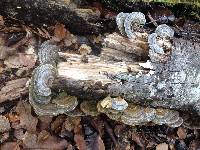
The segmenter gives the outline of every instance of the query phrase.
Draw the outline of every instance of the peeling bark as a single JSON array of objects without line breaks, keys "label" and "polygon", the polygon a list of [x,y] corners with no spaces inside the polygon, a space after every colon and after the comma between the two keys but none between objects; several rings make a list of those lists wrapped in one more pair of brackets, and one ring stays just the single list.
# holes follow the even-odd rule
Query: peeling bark
[{"label": "peeling bark", "polygon": [[[153,69],[149,70],[142,69],[138,64],[138,62],[132,63],[121,62],[115,63],[99,59],[98,58],[96,62],[92,61],[88,61],[88,63],[82,63],[80,58],[72,59],[73,56],[68,56],[68,60],[74,60],[72,61],[64,62],[59,64],[58,70],[61,78],[60,79],[63,85],[67,85],[67,87],[62,86],[63,88],[68,90],[68,92],[73,91],[73,94],[77,95],[81,93],[77,93],[71,89],[78,89],[78,91],[82,90],[87,87],[90,87],[90,93],[96,92],[94,86],[97,80],[105,85],[98,97],[104,96],[106,94],[110,94],[114,96],[123,95],[127,101],[136,103],[147,106],[156,107],[161,107],[174,109],[186,111],[198,112],[200,116],[200,84],[200,52],[199,54],[200,47],[200,43],[194,43],[187,41],[183,39],[179,39],[175,38],[173,41],[173,46],[171,54],[167,58],[164,62],[159,60],[152,63]],[[86,89],[85,94],[87,98],[92,99],[91,95],[94,96],[95,94],[88,94]],[[73,76],[73,72],[80,76]],[[89,60],[92,60],[89,55]],[[75,84],[69,84],[71,83],[77,83]]]}]

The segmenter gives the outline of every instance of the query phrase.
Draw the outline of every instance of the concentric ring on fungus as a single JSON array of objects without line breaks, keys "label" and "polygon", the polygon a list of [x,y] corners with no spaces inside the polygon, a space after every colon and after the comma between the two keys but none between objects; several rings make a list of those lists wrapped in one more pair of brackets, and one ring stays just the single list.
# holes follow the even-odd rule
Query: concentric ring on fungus
[{"label": "concentric ring on fungus", "polygon": [[180,126],[183,122],[183,119],[179,117],[179,112],[173,110],[163,109],[156,109],[156,112],[155,119],[152,121],[156,124],[163,125],[161,124],[166,124],[172,127],[176,127]]},{"label": "concentric ring on fungus", "polygon": [[136,36],[134,32],[134,28],[140,26],[140,25],[144,25],[146,22],[145,15],[143,13],[139,12],[133,12],[129,14],[128,14],[126,18],[125,17],[124,26],[125,32],[128,38],[135,38]]},{"label": "concentric ring on fungus", "polygon": [[52,103],[56,104],[58,108],[63,109],[67,112],[74,110],[78,104],[78,102],[77,97],[73,96],[67,95],[67,93],[62,92],[64,93],[59,93],[58,97],[56,97],[56,98],[52,100]]},{"label": "concentric ring on fungus", "polygon": [[116,22],[119,30],[122,35],[126,35],[125,30],[124,24],[125,18],[130,14],[128,13],[124,13],[123,12],[119,13],[116,17]]},{"label": "concentric ring on fungus", "polygon": [[146,118],[147,116],[145,114],[144,108],[140,106],[132,104],[129,104],[129,107],[125,110],[124,111],[121,117],[121,121],[126,124],[134,126],[135,125],[139,125],[143,124],[147,122],[147,118]]},{"label": "concentric ring on fungus", "polygon": [[36,102],[36,103],[43,104],[48,104],[50,102],[51,98],[51,90],[50,88],[52,84],[54,79],[57,75],[57,71],[55,67],[49,64],[44,64],[39,66],[34,70],[32,75],[30,87],[29,88],[30,98]]},{"label": "concentric ring on fungus", "polygon": [[55,45],[51,44],[51,41],[47,41],[43,42],[39,49],[38,53],[38,57],[40,64],[53,64],[51,65],[56,66],[59,56],[58,51],[59,51],[59,47]]},{"label": "concentric ring on fungus", "polygon": [[75,108],[78,104],[77,98],[73,96],[71,96],[61,93],[56,98],[52,100],[51,97],[52,96],[51,91],[51,87],[54,80],[57,76],[57,69],[56,67],[58,59],[58,52],[59,48],[55,45],[52,44],[51,41],[45,41],[41,46],[38,53],[39,61],[41,64],[34,70],[32,75],[31,80],[29,87],[29,101],[30,103],[33,107],[35,111],[38,115],[55,115],[62,114],[66,112],[74,110]]},{"label": "concentric ring on fungus", "polygon": [[83,101],[80,105],[80,109],[87,115],[94,116],[98,116],[100,114],[97,109],[97,102],[93,101]]},{"label": "concentric ring on fungus", "polygon": [[159,37],[166,38],[172,38],[174,35],[174,30],[172,28],[165,24],[163,24],[159,25],[156,29],[155,32]]},{"label": "concentric ring on fungus", "polygon": [[[165,24],[161,24],[163,25],[160,25],[156,28],[155,33],[150,34],[148,37],[148,41],[150,49],[150,50],[150,55],[156,55],[152,53],[155,52],[153,53],[161,54],[163,55],[165,53],[165,49],[164,51],[163,46],[164,46],[162,42],[170,42],[169,39],[171,39],[174,35],[174,30]],[[151,51],[152,49],[154,51],[152,52]],[[162,41],[161,43],[158,41]]]}]

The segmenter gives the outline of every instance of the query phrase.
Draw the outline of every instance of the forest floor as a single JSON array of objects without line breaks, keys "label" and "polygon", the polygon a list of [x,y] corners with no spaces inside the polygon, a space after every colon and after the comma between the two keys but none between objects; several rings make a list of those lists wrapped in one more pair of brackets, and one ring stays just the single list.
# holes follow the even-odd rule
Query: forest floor
[{"label": "forest floor", "polygon": [[[28,82],[34,69],[38,66],[37,51],[42,42],[51,39],[55,38],[62,52],[80,54],[80,47],[84,44],[92,48],[92,55],[99,55],[105,36],[113,32],[119,32],[115,23],[115,18],[118,12],[107,8],[96,2],[87,7],[92,9],[107,22],[108,28],[102,33],[98,35],[94,34],[86,35],[80,35],[70,32],[66,26],[59,22],[55,25],[43,28],[31,27],[27,25],[18,23],[10,25],[6,23],[7,18],[0,15],[0,146],[2,150],[39,149],[65,149],[70,150],[74,149],[85,150],[109,150],[113,149],[120,150],[148,149],[167,150],[185,150],[189,149],[194,150],[200,149],[200,128],[196,128],[190,129],[186,127],[182,126],[175,128],[170,127],[166,125],[156,125],[152,123],[138,126],[129,126],[122,123],[109,119],[106,115],[102,114],[96,117],[87,116],[79,117],[71,117],[66,115],[50,116],[37,116],[29,102],[28,87]],[[194,34],[190,35],[192,40],[199,42],[200,27],[198,23],[184,18],[176,18],[176,24],[181,30],[182,36],[187,38],[184,33],[192,33],[194,30]],[[197,38],[192,38],[195,33]],[[171,11],[166,8],[166,11]]]}]

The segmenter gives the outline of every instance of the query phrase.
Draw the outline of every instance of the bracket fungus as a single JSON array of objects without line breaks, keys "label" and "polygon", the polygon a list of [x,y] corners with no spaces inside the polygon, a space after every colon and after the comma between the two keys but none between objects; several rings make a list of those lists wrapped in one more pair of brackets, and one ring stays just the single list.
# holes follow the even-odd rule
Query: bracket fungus
[{"label": "bracket fungus", "polygon": [[154,108],[145,107],[141,106],[131,103],[130,102],[128,106],[125,110],[121,111],[118,111],[111,108],[103,108],[100,101],[97,105],[97,107],[98,111],[105,114],[111,119],[122,122],[125,124],[133,126],[137,125],[141,125],[146,124],[150,122],[161,125],[165,124],[171,127],[176,127],[180,126],[183,122],[183,119],[179,116],[179,112],[172,110],[168,109]]},{"label": "bracket fungus", "polygon": [[122,12],[120,13],[116,16],[116,20],[118,28],[120,31],[122,35],[127,35],[127,37],[131,39],[136,37],[136,35],[134,31],[135,28],[139,28],[140,26],[145,24],[146,22],[145,15],[143,13],[139,12],[125,13]]},{"label": "bracket fungus", "polygon": [[51,86],[54,80],[57,76],[57,69],[56,65],[58,61],[58,52],[59,48],[55,45],[50,42],[52,41],[45,41],[41,46],[39,50],[38,54],[40,65],[33,71],[30,84],[29,87],[29,101],[30,103],[33,107],[35,111],[38,115],[55,115],[62,114],[66,112],[74,110],[78,104],[77,98],[76,97],[67,95],[62,93],[58,94],[58,97],[57,97],[53,99],[52,98]]},{"label": "bracket fungus", "polygon": [[59,56],[58,53],[59,49],[58,46],[54,45],[51,41],[46,41],[42,43],[39,49],[38,53],[38,57],[40,64],[51,64],[55,66],[56,66]]},{"label": "bracket fungus", "polygon": [[97,109],[97,102],[93,101],[83,101],[80,105],[80,109],[87,115],[94,116],[98,116],[100,114]]},{"label": "bracket fungus", "polygon": [[159,61],[166,57],[168,52],[170,52],[171,48],[172,48],[172,44],[170,40],[171,39],[173,38],[174,34],[174,30],[165,24],[161,24],[163,25],[160,25],[156,28],[155,33],[150,34],[148,37],[148,41],[150,49],[149,50],[149,56],[151,60],[152,61],[154,62],[159,60]]}]

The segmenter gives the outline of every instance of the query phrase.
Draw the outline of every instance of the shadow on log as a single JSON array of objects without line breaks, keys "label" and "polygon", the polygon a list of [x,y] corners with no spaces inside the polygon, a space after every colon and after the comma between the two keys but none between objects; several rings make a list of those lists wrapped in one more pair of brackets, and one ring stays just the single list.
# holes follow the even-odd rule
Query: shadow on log
[{"label": "shadow on log", "polygon": [[96,13],[92,13],[92,9],[81,9],[77,8],[76,4],[72,3],[69,1],[46,0],[45,0],[1,0],[0,3],[0,15],[2,15],[9,18],[22,21],[29,25],[32,24],[37,26],[41,26],[45,27],[48,25],[55,25],[57,22],[65,24],[69,30],[75,33],[82,34],[96,34],[100,32],[101,28],[101,26],[94,23],[98,20],[98,16],[96,16]]}]

